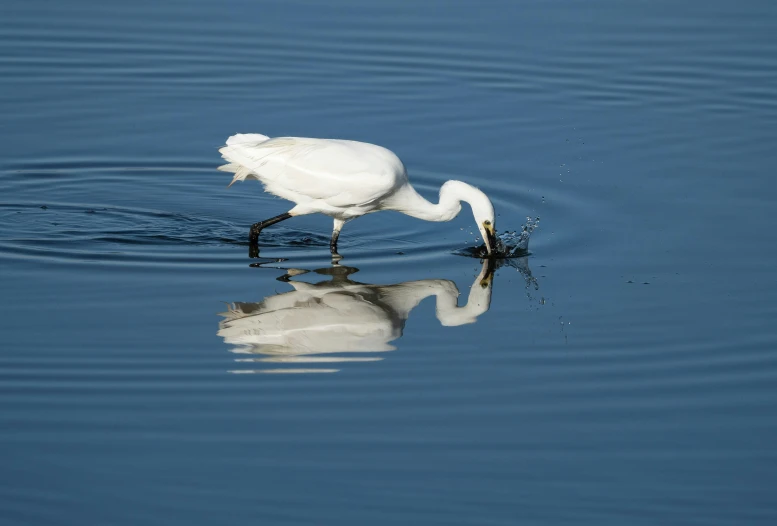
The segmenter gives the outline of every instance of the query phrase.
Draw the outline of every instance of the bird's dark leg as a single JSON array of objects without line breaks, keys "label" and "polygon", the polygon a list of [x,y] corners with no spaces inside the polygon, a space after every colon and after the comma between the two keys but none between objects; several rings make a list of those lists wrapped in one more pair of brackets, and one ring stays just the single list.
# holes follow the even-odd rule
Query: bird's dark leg
[{"label": "bird's dark leg", "polygon": [[334,226],[332,236],[330,242],[330,252],[333,254],[337,254],[337,243],[339,236],[341,230],[346,221],[338,219],[334,219]]},{"label": "bird's dark leg", "polygon": [[332,254],[337,253],[337,242],[339,235],[339,231],[334,231],[331,238],[330,243],[330,250]]},{"label": "bird's dark leg", "polygon": [[250,229],[249,237],[249,241],[252,245],[256,245],[258,242],[258,237],[261,230],[268,226],[269,226],[292,217],[288,212],[287,212],[260,222],[253,224]]}]

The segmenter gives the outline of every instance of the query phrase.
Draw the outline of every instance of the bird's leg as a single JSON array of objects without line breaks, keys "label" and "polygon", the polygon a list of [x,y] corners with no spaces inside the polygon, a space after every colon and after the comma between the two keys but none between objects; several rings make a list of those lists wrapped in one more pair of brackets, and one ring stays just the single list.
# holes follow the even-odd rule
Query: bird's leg
[{"label": "bird's leg", "polygon": [[250,243],[254,245],[258,243],[258,237],[261,230],[268,226],[269,226],[292,217],[288,212],[287,212],[260,222],[253,224],[250,229],[249,238]]},{"label": "bird's leg", "polygon": [[345,220],[338,219],[334,219],[334,226],[332,236],[330,242],[330,252],[333,254],[337,254],[337,242],[339,237],[340,231],[345,223]]},{"label": "bird's leg", "polygon": [[337,242],[339,235],[339,231],[335,230],[332,235],[330,242],[330,252],[334,254],[335,253],[337,253]]}]

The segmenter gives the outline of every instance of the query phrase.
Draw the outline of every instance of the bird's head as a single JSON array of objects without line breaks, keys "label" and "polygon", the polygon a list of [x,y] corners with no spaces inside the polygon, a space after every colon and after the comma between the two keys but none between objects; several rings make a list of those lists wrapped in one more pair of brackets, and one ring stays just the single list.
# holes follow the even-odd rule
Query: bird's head
[{"label": "bird's head", "polygon": [[493,255],[497,247],[496,233],[493,219],[486,219],[478,224],[480,232],[483,237],[489,255]]},{"label": "bird's head", "polygon": [[483,240],[484,240],[488,254],[492,256],[498,247],[497,242],[495,224],[495,214],[493,206],[489,198],[479,189],[473,188],[476,191],[472,193],[470,202],[475,220]]},{"label": "bird's head", "polygon": [[461,209],[459,201],[466,201],[470,205],[479,231],[485,243],[488,254],[491,255],[498,249],[495,226],[495,215],[494,208],[488,196],[476,187],[460,181],[452,180],[447,182],[441,187],[440,198],[440,203],[447,213],[439,220],[451,220]]}]

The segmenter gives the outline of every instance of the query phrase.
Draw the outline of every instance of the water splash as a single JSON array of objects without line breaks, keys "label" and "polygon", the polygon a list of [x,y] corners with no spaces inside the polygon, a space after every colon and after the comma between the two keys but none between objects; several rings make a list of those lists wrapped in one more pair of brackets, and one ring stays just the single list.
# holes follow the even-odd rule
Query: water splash
[{"label": "water splash", "polygon": [[497,242],[498,246],[496,251],[503,257],[515,257],[525,255],[528,253],[529,240],[533,232],[539,225],[540,217],[535,218],[527,217],[527,221],[523,226],[520,232],[505,232],[497,237]]},{"label": "water splash", "polygon": [[[490,257],[503,258],[516,258],[525,256],[529,254],[529,241],[534,230],[539,226],[540,218],[527,217],[526,222],[522,227],[520,231],[507,231],[497,235],[497,245]],[[489,256],[486,246],[483,244],[476,247],[468,247],[457,252],[462,255],[481,258]]]}]

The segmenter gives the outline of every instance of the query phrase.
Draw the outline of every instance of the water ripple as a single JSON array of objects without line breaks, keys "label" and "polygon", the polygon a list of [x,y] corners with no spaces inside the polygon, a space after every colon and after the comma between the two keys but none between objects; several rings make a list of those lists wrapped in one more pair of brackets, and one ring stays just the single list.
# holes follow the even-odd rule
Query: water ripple
[{"label": "water ripple", "polygon": [[[66,157],[37,160],[33,162],[9,161],[0,173],[0,181],[16,198],[11,202],[0,202],[0,255],[13,258],[78,262],[96,261],[140,265],[234,264],[246,249],[247,228],[255,221],[281,212],[289,204],[263,192],[261,186],[252,182],[226,189],[223,177],[206,158],[193,160],[169,159],[150,160]],[[450,224],[425,223],[393,212],[391,221],[367,217],[349,224],[341,238],[341,252],[404,254],[418,261],[429,261],[482,243],[466,206],[460,217]],[[261,234],[260,247],[272,252],[272,258],[283,257],[285,251],[294,252],[296,257],[306,257],[306,253],[321,252],[328,246],[330,221],[322,216],[312,216],[268,229]],[[481,180],[459,176],[474,182],[494,197],[501,228],[517,227],[526,210],[532,207],[532,192],[518,184],[506,185],[485,178]],[[415,169],[412,179],[419,191],[435,201],[440,185],[454,175]],[[574,208],[575,201],[549,191],[555,206]],[[135,195],[140,185],[146,190],[146,207],[135,206],[136,200],[123,197]],[[200,248],[220,246],[240,249],[204,256]],[[252,210],[265,210],[258,218]]]}]

